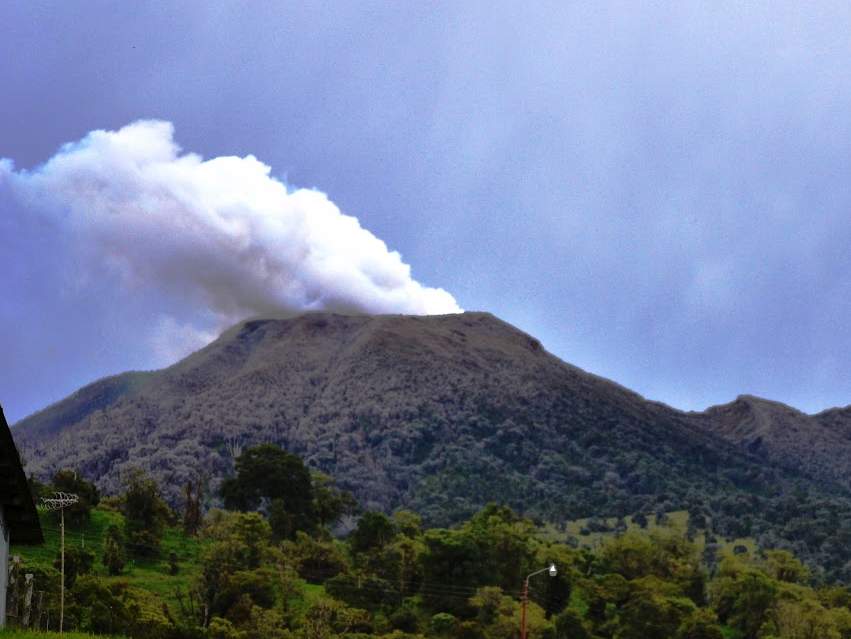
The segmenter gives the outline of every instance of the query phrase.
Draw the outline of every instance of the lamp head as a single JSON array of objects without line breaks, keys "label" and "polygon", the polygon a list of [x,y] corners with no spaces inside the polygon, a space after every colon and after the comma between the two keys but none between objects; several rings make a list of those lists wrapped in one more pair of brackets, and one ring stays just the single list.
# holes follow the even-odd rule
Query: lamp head
[{"label": "lamp head", "polygon": [[557,575],[557,571],[556,567],[554,563],[551,563],[548,571],[550,576],[550,577],[554,577]]}]

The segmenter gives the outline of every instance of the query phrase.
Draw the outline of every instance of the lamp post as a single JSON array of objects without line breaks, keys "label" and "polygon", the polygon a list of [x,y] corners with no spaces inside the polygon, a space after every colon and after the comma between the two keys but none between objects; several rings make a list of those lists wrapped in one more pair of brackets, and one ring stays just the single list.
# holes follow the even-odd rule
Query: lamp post
[{"label": "lamp post", "polygon": [[553,562],[547,567],[531,573],[525,577],[521,602],[521,626],[520,639],[527,639],[526,620],[527,614],[529,582],[530,578],[544,572],[548,572],[551,578],[557,576],[557,569]]}]

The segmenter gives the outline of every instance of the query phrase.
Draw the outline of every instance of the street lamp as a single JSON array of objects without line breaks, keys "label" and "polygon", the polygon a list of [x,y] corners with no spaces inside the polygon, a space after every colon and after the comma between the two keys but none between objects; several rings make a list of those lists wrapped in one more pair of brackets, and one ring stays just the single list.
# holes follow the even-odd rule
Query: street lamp
[{"label": "street lamp", "polygon": [[529,579],[534,576],[547,571],[550,577],[555,577],[557,574],[557,570],[554,563],[550,563],[548,567],[539,570],[529,574],[525,579],[524,582],[521,604],[521,628],[520,639],[527,639],[526,630],[526,623],[528,599]]}]

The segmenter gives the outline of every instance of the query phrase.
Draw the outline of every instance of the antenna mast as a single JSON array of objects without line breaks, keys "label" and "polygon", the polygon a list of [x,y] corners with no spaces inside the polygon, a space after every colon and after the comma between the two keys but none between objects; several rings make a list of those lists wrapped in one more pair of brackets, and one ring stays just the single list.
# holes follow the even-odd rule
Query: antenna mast
[{"label": "antenna mast", "polygon": [[61,555],[60,611],[59,632],[61,637],[63,632],[64,610],[65,572],[64,552],[65,548],[64,539],[64,510],[69,507],[77,503],[79,499],[77,494],[61,492],[56,492],[53,498],[41,498],[43,510],[52,511],[58,510],[60,514]]}]

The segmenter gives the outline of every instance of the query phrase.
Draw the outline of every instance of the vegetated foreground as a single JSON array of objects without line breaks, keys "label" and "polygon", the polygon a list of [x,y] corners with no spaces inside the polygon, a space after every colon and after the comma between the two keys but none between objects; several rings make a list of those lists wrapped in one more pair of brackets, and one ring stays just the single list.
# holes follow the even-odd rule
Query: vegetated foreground
[{"label": "vegetated foreground", "polygon": [[[237,460],[236,473],[223,485],[221,498],[230,510],[213,510],[201,519],[197,506],[198,495],[189,494],[181,517],[164,506],[155,483],[140,473],[130,477],[122,496],[101,501],[91,485],[72,473],[59,474],[53,486],[32,486],[37,493],[72,489],[85,498],[69,512],[66,557],[66,629],[150,639],[306,639],[377,636],[387,639],[516,639],[520,622],[520,593],[525,576],[555,563],[558,575],[538,574],[530,582],[529,639],[699,639],[842,638],[851,636],[851,589],[824,583],[787,550],[754,550],[752,542],[724,540],[696,527],[683,513],[614,523],[619,533],[591,532],[588,520],[567,525],[579,538],[542,529],[503,506],[489,505],[455,528],[425,528],[418,514],[402,510],[390,516],[374,511],[360,512],[355,528],[343,539],[333,538],[328,529],[358,508],[329,478],[310,474],[299,459],[271,445],[245,451]],[[34,572],[37,589],[47,595],[37,623],[58,618],[57,529],[45,513],[46,547],[20,549],[27,571]],[[293,481],[310,500],[285,500]],[[580,538],[592,538],[591,547],[580,547]]]},{"label": "vegetated foreground", "polygon": [[[46,631],[39,631],[16,629],[5,629],[0,631],[0,636],[4,639],[55,639],[59,636],[58,632]],[[94,635],[89,633],[65,632],[62,636],[67,639],[92,639],[95,637],[106,637],[103,635]]]},{"label": "vegetated foreground", "polygon": [[108,494],[120,491],[122,477],[140,466],[157,481],[171,507],[180,506],[187,483],[204,483],[213,506],[219,481],[233,470],[235,457],[246,447],[269,441],[303,457],[311,468],[330,474],[365,507],[390,513],[402,507],[420,513],[429,526],[465,521],[487,503],[498,502],[561,531],[567,521],[591,517],[590,528],[607,529],[603,518],[645,517],[685,510],[697,527],[709,525],[716,536],[754,538],[761,548],[783,547],[793,551],[825,579],[851,581],[851,408],[809,416],[778,404],[747,396],[703,413],[684,413],[647,400],[609,381],[590,375],[548,354],[535,339],[484,312],[434,317],[347,316],[319,313],[286,320],[256,320],[239,324],[208,346],[166,370],[149,373],[129,373],[97,382],[12,428],[31,472],[44,480],[66,465],[76,468]]}]

